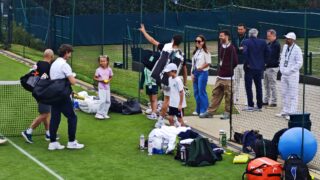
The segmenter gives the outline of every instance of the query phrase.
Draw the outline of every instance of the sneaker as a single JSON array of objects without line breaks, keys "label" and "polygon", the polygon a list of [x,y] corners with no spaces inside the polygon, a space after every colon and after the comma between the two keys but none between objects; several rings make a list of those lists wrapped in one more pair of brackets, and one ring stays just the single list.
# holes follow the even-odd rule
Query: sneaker
[{"label": "sneaker", "polygon": [[106,115],[105,114],[104,119],[110,119],[110,116]]},{"label": "sneaker", "polygon": [[225,113],[222,114],[222,117],[219,118],[222,120],[229,120],[230,118],[230,114],[225,112]]},{"label": "sneaker", "polygon": [[[46,141],[50,141],[50,136],[46,134],[45,135],[45,139]],[[59,140],[60,138],[58,134],[56,136],[56,140]]]},{"label": "sneaker", "polygon": [[284,118],[288,115],[285,113],[279,113],[274,116],[281,118]]},{"label": "sneaker", "polygon": [[97,114],[95,116],[96,119],[103,120],[105,117],[103,115]]},{"label": "sneaker", "polygon": [[150,115],[151,113],[152,115],[152,109],[147,109],[145,112],[145,113]]},{"label": "sneaker", "polygon": [[254,111],[261,112],[262,112],[262,108],[255,107],[254,110]]},{"label": "sneaker", "polygon": [[269,107],[277,107],[277,104],[270,104]]},{"label": "sneaker", "polygon": [[198,116],[198,114],[195,110],[192,114],[194,116]]},{"label": "sneaker", "polygon": [[208,112],[204,112],[206,113],[202,113],[198,116],[201,118],[213,118],[213,115]]},{"label": "sneaker", "polygon": [[268,106],[270,104],[266,103],[262,103],[262,106]]},{"label": "sneaker", "polygon": [[147,118],[150,120],[157,120],[158,118],[156,114],[157,113],[152,113],[151,115],[147,115]]},{"label": "sneaker", "polygon": [[84,144],[80,144],[76,141],[78,140],[76,140],[72,142],[68,142],[67,147],[69,149],[80,149],[84,148]]},{"label": "sneaker", "polygon": [[66,147],[62,145],[58,142],[51,142],[50,144],[49,142],[48,150],[61,150],[65,148]]},{"label": "sneaker", "polygon": [[181,127],[181,123],[180,122],[176,120],[174,123],[174,126],[177,127]]},{"label": "sneaker", "polygon": [[32,134],[29,134],[25,131],[24,130],[21,134],[27,143],[28,143],[32,144],[33,142],[32,138]]},{"label": "sneaker", "polygon": [[290,115],[286,115],[285,118],[286,120],[290,120]]},{"label": "sneaker", "polygon": [[155,124],[155,128],[160,128],[165,124],[163,120],[158,120]]},{"label": "sneaker", "polygon": [[0,137],[0,144],[3,144],[7,142],[7,140],[5,139],[1,139]]},{"label": "sneaker", "polygon": [[253,112],[255,109],[253,107],[247,106],[246,108],[242,109],[242,111],[251,112]]}]

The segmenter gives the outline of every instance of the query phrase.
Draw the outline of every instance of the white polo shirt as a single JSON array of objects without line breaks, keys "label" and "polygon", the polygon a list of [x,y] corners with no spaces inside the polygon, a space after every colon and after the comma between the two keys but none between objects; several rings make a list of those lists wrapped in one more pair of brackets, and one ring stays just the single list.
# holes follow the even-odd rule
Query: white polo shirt
[{"label": "white polo shirt", "polygon": [[72,72],[72,70],[70,66],[66,61],[66,60],[60,57],[56,59],[51,66],[50,71],[50,78],[53,80],[59,79],[63,79],[73,75]]}]

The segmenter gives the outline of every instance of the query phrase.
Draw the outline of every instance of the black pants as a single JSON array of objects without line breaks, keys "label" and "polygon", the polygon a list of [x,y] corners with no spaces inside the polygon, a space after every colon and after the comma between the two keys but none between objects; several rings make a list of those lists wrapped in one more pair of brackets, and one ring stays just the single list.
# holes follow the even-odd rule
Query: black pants
[{"label": "black pants", "polygon": [[263,71],[259,70],[247,69],[245,69],[245,85],[247,97],[248,105],[250,107],[254,107],[253,97],[252,86],[252,81],[254,81],[256,88],[256,92],[257,106],[258,108],[262,108],[262,101],[263,97],[262,90],[262,79]]},{"label": "black pants", "polygon": [[77,124],[77,117],[74,111],[72,102],[70,98],[67,98],[67,99],[56,105],[52,105],[51,110],[51,117],[49,129],[50,135],[50,140],[51,142],[55,142],[56,141],[56,137],[57,131],[58,130],[61,119],[61,112],[68,120],[68,130],[69,142],[73,142],[75,139],[76,130]]}]

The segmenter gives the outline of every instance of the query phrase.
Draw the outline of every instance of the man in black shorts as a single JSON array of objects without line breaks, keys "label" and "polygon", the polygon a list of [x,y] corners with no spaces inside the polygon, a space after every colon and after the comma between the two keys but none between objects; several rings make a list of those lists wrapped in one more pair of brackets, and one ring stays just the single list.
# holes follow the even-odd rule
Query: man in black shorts
[{"label": "man in black shorts", "polygon": [[[29,128],[21,133],[21,134],[25,140],[29,143],[33,143],[32,137],[32,133],[34,129],[35,129],[43,122],[46,131],[45,135],[45,139],[48,141],[50,140],[49,127],[49,120],[51,108],[51,106],[46,104],[38,103],[38,109],[39,115],[31,124]],[[41,78],[49,78],[49,73],[51,64],[54,58],[54,54],[52,50],[47,48],[44,52],[44,57],[43,61],[38,61],[36,65],[33,69],[36,70]]]}]

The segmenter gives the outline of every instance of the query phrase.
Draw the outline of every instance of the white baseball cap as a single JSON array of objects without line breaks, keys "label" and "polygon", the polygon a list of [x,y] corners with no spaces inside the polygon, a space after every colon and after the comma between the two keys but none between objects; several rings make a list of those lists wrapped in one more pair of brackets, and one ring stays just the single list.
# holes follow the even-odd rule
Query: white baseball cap
[{"label": "white baseball cap", "polygon": [[176,64],[172,63],[169,64],[165,67],[164,72],[167,72],[165,73],[173,71],[177,71],[177,67]]},{"label": "white baseball cap", "polygon": [[296,34],[294,32],[290,32],[286,35],[284,36],[288,39],[291,39],[296,40]]}]

